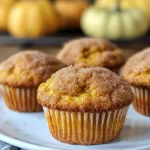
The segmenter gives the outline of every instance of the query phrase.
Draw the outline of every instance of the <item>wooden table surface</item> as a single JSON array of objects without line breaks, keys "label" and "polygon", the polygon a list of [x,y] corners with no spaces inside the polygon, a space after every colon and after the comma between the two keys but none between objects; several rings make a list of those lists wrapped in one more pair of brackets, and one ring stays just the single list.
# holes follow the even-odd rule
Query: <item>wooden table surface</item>
[{"label": "wooden table surface", "polygon": [[[18,51],[33,50],[39,50],[44,52],[47,53],[54,55],[60,50],[62,46],[37,46],[39,47],[35,46],[26,48],[21,46],[13,45],[0,45],[0,62],[4,60],[15,53],[20,52]],[[130,44],[118,45],[125,50],[124,51],[124,52],[127,58],[134,54],[135,53],[145,48],[150,46],[150,43],[146,43],[147,42],[143,43],[136,43]]]}]

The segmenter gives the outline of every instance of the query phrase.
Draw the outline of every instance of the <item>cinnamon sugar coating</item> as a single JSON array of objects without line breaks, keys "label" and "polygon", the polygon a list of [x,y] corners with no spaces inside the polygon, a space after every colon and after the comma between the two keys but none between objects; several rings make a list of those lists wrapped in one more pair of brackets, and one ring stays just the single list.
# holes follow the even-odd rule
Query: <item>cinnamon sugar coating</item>
[{"label": "cinnamon sugar coating", "polygon": [[80,63],[73,66],[70,66],[62,69],[53,74],[51,78],[44,83],[39,86],[38,93],[38,100],[41,105],[45,107],[60,110],[70,111],[77,112],[75,111],[86,112],[97,112],[113,110],[118,108],[122,108],[129,105],[133,100],[133,94],[129,84],[121,78],[111,71],[107,69],[99,67],[90,67],[84,63]]},{"label": "cinnamon sugar coating", "polygon": [[35,51],[26,51],[24,52],[20,52],[12,56],[5,61],[0,64],[0,84],[9,85],[9,86],[18,87],[18,86],[25,87],[35,87],[39,85],[40,83],[44,82],[49,78],[51,77],[51,74],[64,67],[65,65],[63,64],[58,60],[54,57],[41,52]]},{"label": "cinnamon sugar coating", "polygon": [[144,50],[140,52],[139,52],[134,55],[128,60],[123,68],[122,74],[123,78],[133,85],[138,86],[143,86],[150,87],[150,48],[148,48]]},{"label": "cinnamon sugar coating", "polygon": [[125,61],[125,59],[123,53],[121,49],[115,45],[105,40],[93,38],[83,38],[81,39],[73,40],[65,44],[63,49],[57,54],[57,58],[67,65],[71,65],[77,63],[86,63],[91,66],[99,66],[109,68],[118,67],[122,65]]}]

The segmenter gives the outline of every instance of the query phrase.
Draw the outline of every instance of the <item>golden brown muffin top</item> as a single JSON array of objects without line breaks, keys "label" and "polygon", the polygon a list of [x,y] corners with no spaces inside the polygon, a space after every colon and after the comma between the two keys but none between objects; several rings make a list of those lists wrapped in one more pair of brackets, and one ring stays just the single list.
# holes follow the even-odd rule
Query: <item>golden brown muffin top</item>
[{"label": "golden brown muffin top", "polygon": [[137,53],[130,58],[129,59],[126,63],[124,67],[123,68],[122,74],[123,78],[132,84],[136,86],[145,86],[150,87],[150,48],[148,48],[142,51]]},{"label": "golden brown muffin top", "polygon": [[5,61],[0,64],[0,83],[6,85],[17,87],[19,86],[26,87],[33,87],[37,86],[41,83],[46,81],[47,79],[51,77],[51,74],[64,67],[64,65],[54,57],[41,52],[35,51],[27,51],[23,52],[20,52],[12,56]]},{"label": "golden brown muffin top", "polygon": [[105,40],[93,38],[83,38],[81,39],[73,40],[65,44],[63,49],[58,53],[57,58],[67,65],[71,65],[77,63],[86,63],[91,66],[99,66],[109,68],[111,68],[120,66],[124,63],[125,59],[122,50],[115,45]]},{"label": "golden brown muffin top", "polygon": [[84,63],[80,63],[73,66],[70,66],[62,69],[53,74],[51,78],[47,82],[40,85],[38,91],[38,100],[41,105],[45,107],[65,111],[93,112],[97,112],[113,110],[118,108],[122,108],[128,106],[133,100],[133,94],[131,90],[130,85],[116,74],[109,70],[104,68],[98,67],[90,67]]}]

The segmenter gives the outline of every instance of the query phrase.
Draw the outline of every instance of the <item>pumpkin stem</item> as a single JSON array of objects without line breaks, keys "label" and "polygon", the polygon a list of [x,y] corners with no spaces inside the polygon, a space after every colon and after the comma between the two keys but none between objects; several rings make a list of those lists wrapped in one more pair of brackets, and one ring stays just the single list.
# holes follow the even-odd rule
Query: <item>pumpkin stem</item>
[{"label": "pumpkin stem", "polygon": [[116,10],[120,12],[121,10],[121,0],[116,0]]}]

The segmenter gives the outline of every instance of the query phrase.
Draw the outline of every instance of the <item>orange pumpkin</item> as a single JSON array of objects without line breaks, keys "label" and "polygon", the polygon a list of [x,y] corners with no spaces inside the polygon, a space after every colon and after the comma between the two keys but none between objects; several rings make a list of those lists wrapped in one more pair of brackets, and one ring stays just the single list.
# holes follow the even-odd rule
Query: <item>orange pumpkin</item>
[{"label": "orange pumpkin", "polygon": [[0,0],[0,31],[6,31],[7,29],[7,24],[8,16],[12,6],[15,2],[17,0]]},{"label": "orange pumpkin", "polygon": [[70,29],[79,28],[80,26],[80,19],[83,12],[89,5],[89,4],[88,0],[75,0],[77,1],[71,0],[57,0],[55,3],[55,7],[57,11],[60,16],[61,28],[69,29],[70,27]]},{"label": "orange pumpkin", "polygon": [[54,9],[52,4],[47,0],[35,0],[37,1],[31,0],[22,0],[24,1],[19,1],[19,2],[15,4],[10,13],[8,20],[8,29],[11,34],[17,37],[38,37],[43,36],[47,34],[51,34],[55,32],[57,30],[58,26],[58,22],[57,15]]}]

